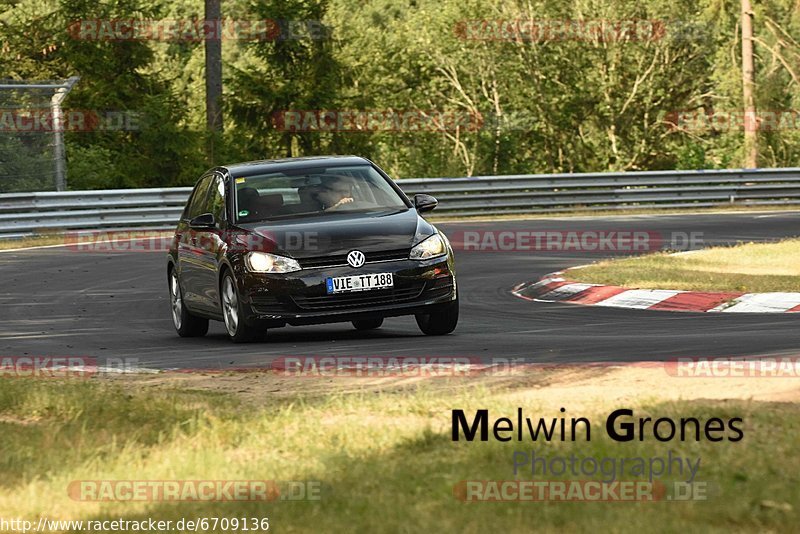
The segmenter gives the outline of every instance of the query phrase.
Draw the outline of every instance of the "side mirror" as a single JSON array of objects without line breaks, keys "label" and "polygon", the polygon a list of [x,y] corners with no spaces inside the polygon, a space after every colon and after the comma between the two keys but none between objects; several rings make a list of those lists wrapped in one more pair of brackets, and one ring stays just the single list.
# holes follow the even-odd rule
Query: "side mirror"
[{"label": "side mirror", "polygon": [[190,228],[197,230],[206,229],[211,229],[215,228],[216,222],[213,214],[209,213],[205,213],[195,217],[191,220],[189,224]]},{"label": "side mirror", "polygon": [[437,199],[431,195],[423,194],[415,194],[414,197],[414,205],[417,211],[421,213],[431,211],[437,207],[438,203]]}]

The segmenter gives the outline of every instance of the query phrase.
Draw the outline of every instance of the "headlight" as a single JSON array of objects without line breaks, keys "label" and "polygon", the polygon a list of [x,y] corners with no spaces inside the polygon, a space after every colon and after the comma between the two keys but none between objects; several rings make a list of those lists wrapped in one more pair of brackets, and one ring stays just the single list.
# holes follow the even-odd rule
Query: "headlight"
[{"label": "headlight", "polygon": [[282,256],[259,252],[249,252],[246,257],[246,262],[248,269],[255,272],[268,273],[287,273],[301,270],[300,266],[296,260]]},{"label": "headlight", "polygon": [[447,249],[442,237],[438,234],[434,234],[424,240],[412,248],[410,254],[409,259],[423,260],[443,255],[447,253]]}]

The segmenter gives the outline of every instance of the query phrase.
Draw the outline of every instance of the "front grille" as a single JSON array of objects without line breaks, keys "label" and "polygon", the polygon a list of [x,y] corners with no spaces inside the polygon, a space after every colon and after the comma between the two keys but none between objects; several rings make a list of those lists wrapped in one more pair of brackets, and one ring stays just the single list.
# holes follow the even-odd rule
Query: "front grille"
[{"label": "front grille", "polygon": [[[347,265],[346,254],[305,258],[297,260],[302,268],[313,268],[344,265]],[[365,252],[365,263],[381,261],[388,261],[408,259],[410,252],[409,248],[384,251],[372,252]]]},{"label": "front grille", "polygon": [[408,249],[401,249],[386,251],[365,253],[366,258],[366,262],[388,261],[408,259],[411,249],[407,248]]},{"label": "front grille", "polygon": [[305,309],[311,309],[315,310],[326,309],[352,308],[396,303],[413,300],[421,294],[424,285],[416,285],[412,287],[384,290],[376,290],[332,295],[314,296],[294,296],[293,298],[298,307]]}]

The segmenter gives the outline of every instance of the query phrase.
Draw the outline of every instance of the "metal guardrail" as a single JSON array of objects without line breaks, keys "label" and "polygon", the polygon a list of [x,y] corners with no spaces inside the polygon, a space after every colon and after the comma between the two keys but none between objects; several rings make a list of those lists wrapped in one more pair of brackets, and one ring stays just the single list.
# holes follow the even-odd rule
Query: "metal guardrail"
[{"label": "metal guardrail", "polygon": [[[642,209],[699,208],[729,205],[763,206],[800,204],[800,168],[750,170],[668,171],[615,173],[525,175],[458,178],[408,179],[396,181],[408,194],[425,193],[436,196],[440,203],[435,214],[457,216],[535,214],[576,211],[600,211]],[[0,236],[6,237],[59,232],[63,230],[145,227],[150,228],[171,228],[176,224],[191,188],[172,188],[24,193],[0,194]]]}]

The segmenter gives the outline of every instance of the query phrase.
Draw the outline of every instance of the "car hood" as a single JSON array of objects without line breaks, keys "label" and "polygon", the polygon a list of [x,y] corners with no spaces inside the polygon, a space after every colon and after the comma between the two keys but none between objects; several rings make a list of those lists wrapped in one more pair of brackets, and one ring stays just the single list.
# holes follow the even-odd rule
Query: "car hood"
[{"label": "car hood", "polygon": [[350,250],[357,249],[364,253],[408,249],[437,230],[413,209],[408,209],[401,212],[394,212],[387,214],[367,214],[363,213],[341,214],[298,219],[257,222],[237,225],[262,243],[263,247],[253,247],[262,250],[272,250],[298,259],[347,254]]}]

